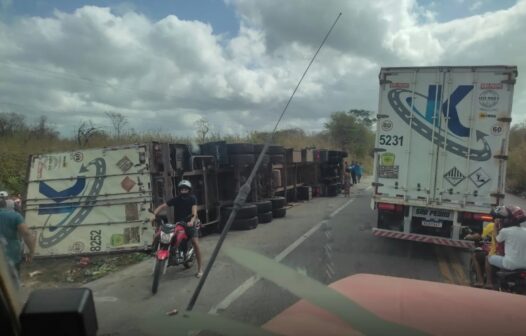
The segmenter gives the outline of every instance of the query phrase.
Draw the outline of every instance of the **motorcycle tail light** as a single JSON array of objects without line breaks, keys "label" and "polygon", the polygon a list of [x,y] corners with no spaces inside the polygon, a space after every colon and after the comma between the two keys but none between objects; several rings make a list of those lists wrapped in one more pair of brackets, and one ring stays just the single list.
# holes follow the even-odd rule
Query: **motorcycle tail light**
[{"label": "motorcycle tail light", "polygon": [[526,272],[521,272],[519,276],[520,276],[521,279],[526,279]]},{"label": "motorcycle tail light", "polygon": [[164,244],[167,244],[171,242],[172,234],[168,233],[161,232],[160,238],[160,242]]}]

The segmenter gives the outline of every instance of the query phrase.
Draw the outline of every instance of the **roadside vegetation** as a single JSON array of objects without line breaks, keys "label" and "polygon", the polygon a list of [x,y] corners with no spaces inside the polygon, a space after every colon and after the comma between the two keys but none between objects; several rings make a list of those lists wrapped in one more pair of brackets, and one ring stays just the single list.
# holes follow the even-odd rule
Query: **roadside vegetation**
[{"label": "roadside vegetation", "polygon": [[[54,126],[43,116],[31,124],[22,115],[15,113],[0,113],[0,189],[23,194],[25,188],[27,161],[30,154],[72,150],[82,148],[89,148],[155,141],[195,145],[201,143],[212,141],[225,141],[229,143],[263,143],[268,134],[264,132],[253,131],[243,135],[222,135],[213,131],[214,127],[204,118],[195,123],[195,137],[180,137],[159,132],[138,132],[129,128],[127,118],[119,113],[107,113],[109,127],[94,124],[90,121],[84,121],[76,128],[74,136],[68,137],[61,136]],[[300,149],[305,148],[332,149],[343,150],[349,153],[348,162],[357,161],[362,162],[366,174],[372,173],[372,156],[374,144],[374,131],[376,123],[373,112],[364,110],[350,110],[332,113],[321,132],[308,133],[301,129],[286,129],[278,130],[274,137],[274,143],[290,148]],[[523,161],[526,151],[526,122],[512,126],[510,133],[509,156],[507,171],[507,190],[516,194],[526,195],[526,166]]]},{"label": "roadside vegetation", "polygon": [[524,159],[526,155],[526,122],[513,126],[510,133],[509,152],[509,157],[507,169],[507,186],[508,190],[514,193],[519,194],[522,196],[526,196],[526,167]]},{"label": "roadside vegetation", "polygon": [[[122,114],[108,112],[106,125],[97,125],[90,121],[84,121],[76,128],[73,136],[67,137],[61,136],[55,127],[44,116],[33,123],[27,121],[24,116],[16,113],[0,113],[0,189],[16,194],[24,194],[29,154],[39,154],[83,148],[92,148],[134,143],[143,143],[153,141],[188,144],[193,145],[213,141],[225,141],[229,143],[263,143],[268,134],[264,132],[252,131],[244,135],[222,135],[213,131],[214,127],[204,117],[195,123],[195,137],[180,137],[159,132],[138,132],[128,127],[128,120]],[[375,120],[372,112],[363,110],[351,110],[346,112],[333,112],[324,127],[324,131],[309,133],[301,129],[286,129],[278,130],[274,137],[274,143],[296,149],[310,148],[343,150],[349,153],[348,162],[359,161],[364,165],[366,174],[372,171],[372,149],[374,145],[374,132]]]}]

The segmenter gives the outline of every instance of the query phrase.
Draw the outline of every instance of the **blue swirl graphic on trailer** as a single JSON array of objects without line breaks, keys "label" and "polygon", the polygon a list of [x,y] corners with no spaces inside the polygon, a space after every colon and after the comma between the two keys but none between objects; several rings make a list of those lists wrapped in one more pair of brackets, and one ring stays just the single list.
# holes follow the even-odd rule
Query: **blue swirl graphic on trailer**
[{"label": "blue swirl graphic on trailer", "polygon": [[[83,194],[86,187],[86,177],[82,175],[78,176],[73,186],[62,190],[57,190],[50,186],[45,181],[41,181],[39,185],[39,192],[54,202],[39,205],[38,214],[45,215],[68,214],[58,223],[49,225],[43,228],[38,240],[40,247],[47,248],[57,244],[74,231],[77,226],[81,224],[84,220],[91,212],[105,180],[106,170],[106,164],[103,158],[98,158],[91,161],[86,165],[82,164],[78,174],[85,174],[90,170],[87,168],[94,165],[96,170],[93,183],[90,189],[87,193]],[[82,201],[70,201],[75,198],[86,198]]]},{"label": "blue swirl graphic on trailer", "polygon": [[[451,139],[452,137],[469,138],[472,134],[470,128],[463,125],[460,119],[457,106],[473,89],[474,85],[461,85],[456,88],[448,99],[439,106],[442,95],[442,85],[429,85],[427,96],[420,93],[405,89],[393,89],[388,92],[388,100],[391,106],[398,116],[414,130],[422,136],[429,140],[433,140],[435,144],[456,155],[476,161],[488,161],[491,157],[491,148],[485,138],[488,135],[479,130],[475,130],[475,135],[477,143],[482,142],[481,148],[475,149],[470,149],[462,144],[458,143]],[[426,110],[425,114],[421,113],[416,107],[411,95],[418,96],[426,99]],[[439,117],[435,117],[435,111],[441,113],[445,118],[449,118],[449,122],[447,122],[447,130],[443,130]],[[451,136],[446,137],[445,134],[449,131]],[[404,101],[401,97],[409,95]]]}]

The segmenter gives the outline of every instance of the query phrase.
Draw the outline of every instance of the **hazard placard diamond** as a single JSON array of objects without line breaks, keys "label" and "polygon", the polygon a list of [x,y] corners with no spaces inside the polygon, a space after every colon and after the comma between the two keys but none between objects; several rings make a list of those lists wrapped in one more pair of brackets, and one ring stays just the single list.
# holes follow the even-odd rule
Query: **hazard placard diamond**
[{"label": "hazard placard diamond", "polygon": [[458,169],[454,167],[448,171],[444,176],[444,177],[448,182],[454,186],[456,186],[460,183],[466,178],[464,174]]}]

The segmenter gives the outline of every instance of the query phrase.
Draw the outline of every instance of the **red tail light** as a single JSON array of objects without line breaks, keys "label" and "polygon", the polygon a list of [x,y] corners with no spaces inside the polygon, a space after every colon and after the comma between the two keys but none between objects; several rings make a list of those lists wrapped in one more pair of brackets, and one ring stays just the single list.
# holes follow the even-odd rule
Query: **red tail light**
[{"label": "red tail light", "polygon": [[520,275],[521,280],[522,279],[526,279],[526,272],[521,272]]},{"label": "red tail light", "polygon": [[378,209],[383,210],[394,211],[396,206],[394,205],[396,204],[382,203],[378,203],[377,205]]},{"label": "red tail light", "polygon": [[493,221],[493,217],[491,215],[482,213],[476,213],[464,212],[461,216],[465,219],[471,219],[475,220],[484,221],[488,222]]},{"label": "red tail light", "polygon": [[473,215],[473,219],[478,220],[486,221],[488,222],[493,221],[493,216],[492,216],[488,214],[484,214],[476,213],[474,214]]}]

